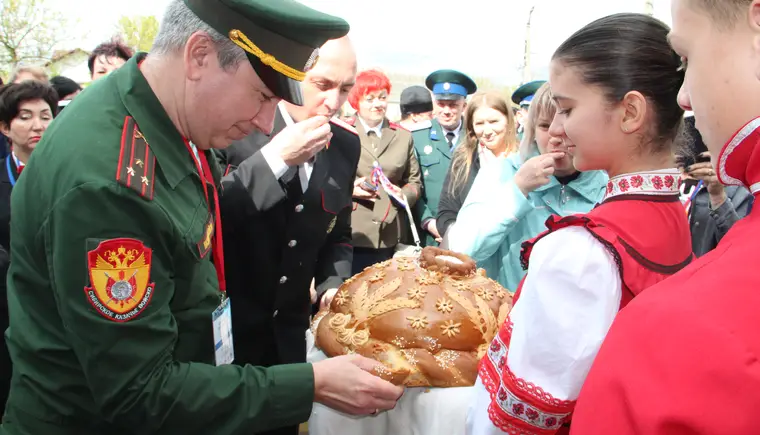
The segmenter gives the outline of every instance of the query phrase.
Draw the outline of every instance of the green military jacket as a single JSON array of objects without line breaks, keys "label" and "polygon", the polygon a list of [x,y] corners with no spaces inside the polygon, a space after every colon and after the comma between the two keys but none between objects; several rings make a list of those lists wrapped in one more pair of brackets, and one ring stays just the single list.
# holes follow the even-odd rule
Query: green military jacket
[{"label": "green military jacket", "polygon": [[[420,123],[412,132],[415,151],[421,167],[423,186],[423,194],[416,204],[415,213],[418,225],[429,219],[435,219],[437,215],[439,202],[445,179],[451,164],[452,154],[440,123],[435,119],[430,122]],[[437,246],[434,237],[420,227],[419,232],[423,246]],[[456,147],[464,140],[464,131],[460,134]]]},{"label": "green military jacket", "polygon": [[[210,214],[193,156],[137,66],[144,53],[84,91],[49,127],[15,188],[12,200],[11,257],[8,285],[10,324],[6,339],[14,365],[11,392],[0,434],[48,435],[195,434],[248,434],[308,420],[314,393],[313,370],[308,364],[261,368],[234,365],[214,366],[213,312],[220,303],[219,284],[208,247]],[[217,183],[221,175],[214,162],[211,171]]]}]

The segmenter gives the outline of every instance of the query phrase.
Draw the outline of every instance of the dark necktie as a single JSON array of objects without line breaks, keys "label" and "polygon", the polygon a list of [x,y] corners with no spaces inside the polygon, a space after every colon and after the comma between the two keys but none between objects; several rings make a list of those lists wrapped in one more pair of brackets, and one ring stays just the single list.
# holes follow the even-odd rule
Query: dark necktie
[{"label": "dark necktie", "polygon": [[446,133],[447,142],[448,142],[450,149],[452,152],[455,145],[454,143],[455,135],[453,132],[450,132]]},{"label": "dark necktie", "polygon": [[378,142],[378,138],[377,134],[374,130],[370,130],[367,134],[368,136],[374,152],[376,153],[377,152]]}]

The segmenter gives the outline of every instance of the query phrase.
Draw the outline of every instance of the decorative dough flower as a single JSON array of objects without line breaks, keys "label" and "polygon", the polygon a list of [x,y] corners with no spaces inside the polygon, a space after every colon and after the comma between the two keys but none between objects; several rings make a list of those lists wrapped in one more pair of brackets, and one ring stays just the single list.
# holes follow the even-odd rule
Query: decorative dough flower
[{"label": "decorative dough flower", "polygon": [[442,333],[450,338],[454,337],[460,333],[461,323],[456,323],[452,320],[448,320],[445,324],[441,326]]}]

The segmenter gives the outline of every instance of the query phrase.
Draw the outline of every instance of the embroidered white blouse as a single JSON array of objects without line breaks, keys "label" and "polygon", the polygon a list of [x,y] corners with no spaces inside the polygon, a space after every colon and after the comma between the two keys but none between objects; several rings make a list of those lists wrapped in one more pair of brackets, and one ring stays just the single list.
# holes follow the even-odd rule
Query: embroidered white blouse
[{"label": "embroidered white blouse", "polygon": [[[509,315],[513,325],[507,360],[507,364],[516,377],[539,387],[556,399],[571,401],[576,400],[592,364],[619,309],[622,295],[622,282],[614,259],[607,249],[588,231],[581,227],[568,227],[549,234],[536,243],[531,254],[527,276],[520,297]],[[653,184],[654,175],[678,175],[677,171],[671,169],[638,174],[626,174],[610,179],[605,199],[619,195],[672,193],[674,189],[657,189]],[[487,435],[504,433],[490,422],[487,409],[491,401],[489,393],[478,378],[475,397],[468,413],[466,434],[471,435]]]}]

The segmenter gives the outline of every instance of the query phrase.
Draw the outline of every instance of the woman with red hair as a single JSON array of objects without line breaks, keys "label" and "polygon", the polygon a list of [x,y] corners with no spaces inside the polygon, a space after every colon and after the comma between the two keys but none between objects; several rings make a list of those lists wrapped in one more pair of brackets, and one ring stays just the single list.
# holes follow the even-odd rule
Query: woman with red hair
[{"label": "woman with red hair", "polygon": [[386,119],[386,114],[391,85],[387,76],[380,71],[369,70],[358,73],[354,87],[348,97],[349,103],[357,113],[353,123],[359,133],[362,149],[354,185],[352,222],[354,254],[353,273],[359,273],[366,267],[392,257],[400,239],[409,225],[404,205],[389,196],[385,189],[377,184],[371,172],[378,166],[391,183],[387,188],[398,193],[397,197],[405,196],[409,207],[413,206],[420,196],[421,179],[418,161],[415,157],[411,133]]}]

